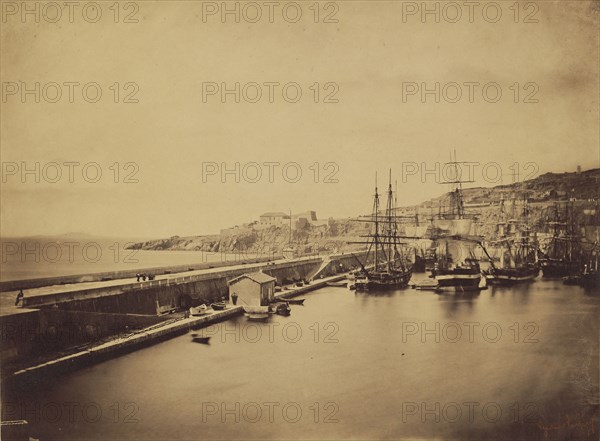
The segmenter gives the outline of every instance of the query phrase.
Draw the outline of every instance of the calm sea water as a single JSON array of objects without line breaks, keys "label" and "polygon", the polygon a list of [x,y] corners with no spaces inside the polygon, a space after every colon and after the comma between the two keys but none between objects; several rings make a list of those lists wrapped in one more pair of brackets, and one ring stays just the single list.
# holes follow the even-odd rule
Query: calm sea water
[{"label": "calm sea water", "polygon": [[39,384],[26,393],[3,391],[3,403],[13,412],[28,412],[34,435],[42,440],[173,440],[210,439],[337,440],[345,439],[598,440],[598,336],[599,298],[577,287],[564,286],[558,281],[539,280],[528,285],[511,288],[492,288],[468,299],[406,289],[382,295],[362,294],[331,286],[306,295],[305,306],[292,306],[291,317],[274,317],[272,323],[252,324],[243,316],[197,332],[212,336],[210,345],[192,344],[190,334]]},{"label": "calm sea water", "polygon": [[126,243],[106,240],[61,240],[39,241],[2,241],[0,281],[21,280],[49,277],[132,270],[159,267],[221,262],[240,262],[253,257],[264,257],[257,253],[248,252],[244,254],[192,251],[154,251],[125,249]]}]

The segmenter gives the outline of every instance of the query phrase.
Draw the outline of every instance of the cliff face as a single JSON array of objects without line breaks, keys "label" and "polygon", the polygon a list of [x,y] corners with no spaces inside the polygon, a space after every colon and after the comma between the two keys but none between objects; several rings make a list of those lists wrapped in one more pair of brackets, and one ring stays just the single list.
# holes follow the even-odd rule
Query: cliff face
[{"label": "cliff face", "polygon": [[288,226],[272,226],[266,229],[254,230],[237,234],[202,236],[192,236],[184,237],[174,236],[168,239],[162,239],[131,244],[130,249],[153,250],[180,250],[230,253],[241,252],[249,254],[259,253],[264,256],[274,252],[278,256],[290,245],[302,254],[325,252],[344,251],[360,248],[360,245],[347,244],[348,241],[361,240],[359,235],[368,233],[368,225],[344,220],[330,220],[328,225],[314,226],[308,225],[300,230],[293,230],[290,243],[290,231]]},{"label": "cliff face", "polygon": [[[501,221],[500,201],[504,199],[504,211],[508,217],[519,217],[523,208],[522,198],[527,195],[529,201],[530,223],[542,232],[546,222],[552,214],[554,201],[575,198],[574,209],[574,217],[581,226],[598,224],[598,213],[594,214],[595,200],[600,200],[600,168],[579,173],[548,173],[527,181],[487,188],[470,188],[463,191],[464,201],[467,211],[477,215],[480,234],[489,237],[494,235],[497,222]],[[290,231],[288,226],[272,226],[267,229],[251,228],[236,234],[178,237],[135,243],[128,248],[147,250],[183,250],[213,252],[256,252],[265,255],[272,253],[279,255],[290,243]],[[302,254],[321,252],[346,251],[358,249],[363,247],[349,242],[365,240],[359,236],[369,233],[369,224],[343,219],[330,219],[328,225],[314,226],[308,225],[292,232],[291,245]],[[426,225],[430,216],[449,203],[449,192],[441,196],[415,206],[398,208],[398,215],[418,217],[420,225]]]}]

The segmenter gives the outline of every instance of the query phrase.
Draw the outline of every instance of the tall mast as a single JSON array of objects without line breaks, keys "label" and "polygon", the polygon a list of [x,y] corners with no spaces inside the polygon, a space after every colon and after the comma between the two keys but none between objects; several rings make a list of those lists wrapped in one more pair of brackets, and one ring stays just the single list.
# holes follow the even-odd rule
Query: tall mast
[{"label": "tall mast", "polygon": [[[499,204],[499,215],[498,217],[499,221],[497,225],[497,233],[499,237],[503,237],[506,236],[507,222],[507,218],[505,210],[504,199],[504,194],[501,194],[501,196]],[[503,224],[502,228],[499,226]]]},{"label": "tall mast", "polygon": [[461,178],[461,174],[459,170],[459,163],[456,159],[456,152],[454,149],[454,158],[451,152],[449,165],[453,165],[455,169],[455,179],[445,182],[441,182],[444,184],[450,184],[454,187],[450,194],[450,201],[451,205],[449,215],[458,219],[463,219],[465,216],[464,204],[462,194],[462,183],[467,182],[474,182],[472,181],[463,181]]},{"label": "tall mast", "polygon": [[511,196],[511,215],[510,213],[511,220],[514,220],[516,215],[516,197],[514,193]]},{"label": "tall mast", "polygon": [[456,152],[454,148],[454,161],[456,172],[456,185],[457,183],[456,192],[457,213],[459,219],[463,219],[464,215],[464,207],[462,197],[462,183],[461,176],[459,176],[459,172]]},{"label": "tall mast", "polygon": [[377,183],[377,173],[376,171],[375,182],[375,191],[373,207],[374,219],[375,226],[374,241],[375,248],[374,253],[374,270],[377,271],[378,267],[378,252],[379,242],[378,238],[379,234],[379,224],[378,217],[379,203],[379,199]]},{"label": "tall mast", "polygon": [[387,258],[388,264],[388,270],[391,271],[392,267],[393,249],[392,238],[396,239],[395,238],[395,218],[394,220],[394,224],[392,224],[392,216],[394,216],[393,209],[393,196],[391,178],[391,168],[389,171],[389,183],[388,187],[387,208],[387,220],[386,218],[387,226],[387,232],[386,237],[388,248]]},{"label": "tall mast", "polygon": [[532,228],[530,227],[529,220],[530,211],[529,206],[529,200],[528,195],[526,190],[524,191],[523,206],[523,210],[524,234],[524,259],[530,259],[531,250],[532,242]]}]

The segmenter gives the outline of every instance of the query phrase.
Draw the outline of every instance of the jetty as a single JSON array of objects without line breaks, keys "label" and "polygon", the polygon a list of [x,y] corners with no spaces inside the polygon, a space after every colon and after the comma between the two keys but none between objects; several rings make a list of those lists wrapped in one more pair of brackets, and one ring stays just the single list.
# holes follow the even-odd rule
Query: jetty
[{"label": "jetty", "polygon": [[[177,274],[165,274],[152,281],[138,282],[129,279],[87,282],[34,288],[26,292],[23,306],[14,306],[14,291],[0,294],[3,300],[0,316],[0,322],[6,344],[2,347],[3,365],[9,367],[2,372],[2,383],[9,383],[26,379],[33,381],[37,378],[78,368],[117,356],[187,332],[229,319],[243,313],[243,307],[230,305],[224,311],[214,311],[199,317],[185,317],[181,312],[192,306],[227,297],[227,281],[246,272],[262,271],[276,278],[279,286],[292,285],[274,295],[276,299],[290,298],[323,287],[329,282],[342,280],[353,267],[355,260],[351,255],[327,256],[327,265],[323,267],[324,257],[311,257],[206,269]],[[304,280],[318,270],[319,278],[301,286],[293,286],[293,280]],[[39,363],[41,347],[45,347],[43,360]]]}]

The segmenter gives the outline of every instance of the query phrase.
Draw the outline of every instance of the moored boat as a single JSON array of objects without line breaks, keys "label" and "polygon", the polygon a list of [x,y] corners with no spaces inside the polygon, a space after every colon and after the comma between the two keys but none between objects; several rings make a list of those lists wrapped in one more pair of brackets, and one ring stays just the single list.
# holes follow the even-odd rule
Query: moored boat
[{"label": "moored boat", "polygon": [[348,281],[338,281],[334,282],[327,282],[326,285],[332,287],[342,287],[346,288],[348,285]]},{"label": "moored boat", "polygon": [[[387,197],[387,204],[384,214],[380,214],[378,189],[376,184],[371,218],[358,220],[374,224],[374,233],[367,235],[369,241],[352,243],[366,244],[369,246],[364,264],[354,255],[361,269],[354,273],[353,289],[359,291],[386,290],[402,288],[406,287],[412,276],[412,267],[401,251],[401,238],[398,231],[397,218],[395,211],[395,200],[391,183],[391,169]],[[371,253],[373,257],[373,266],[367,266]]]},{"label": "moored boat", "polygon": [[532,265],[530,266],[521,266],[517,268],[497,268],[484,273],[489,283],[494,284],[512,284],[530,281],[534,280],[539,274],[540,270],[537,265]]},{"label": "moored boat", "polygon": [[369,291],[370,290],[377,290],[396,289],[406,287],[412,276],[412,272],[410,270],[404,271],[385,271],[366,271],[357,275],[354,285],[357,290]]},{"label": "moored boat", "polygon": [[560,258],[556,259],[552,258],[545,258],[540,260],[541,268],[543,273],[543,277],[548,278],[562,278],[572,276],[576,276],[581,271],[582,265],[578,262],[573,262]]},{"label": "moored boat", "polygon": [[462,194],[462,183],[471,181],[461,181],[459,163],[455,160],[447,164],[454,165],[456,179],[443,183],[453,185],[453,189],[449,194],[449,203],[444,211],[440,205],[440,213],[432,219],[433,233],[431,237],[435,250],[435,264],[431,270],[431,274],[438,284],[437,292],[442,292],[460,293],[472,291],[478,291],[484,288],[479,262],[474,253],[474,249],[477,245],[483,248],[482,238],[473,234],[475,215],[466,211]]},{"label": "moored boat", "polygon": [[482,277],[479,262],[475,259],[467,259],[462,263],[457,264],[450,267],[437,267],[432,270],[432,274],[437,282],[437,287],[436,291],[443,292],[455,292],[457,293],[469,291],[476,291],[480,290]]},{"label": "moored boat", "polygon": [[261,322],[265,322],[269,319],[270,315],[267,313],[247,313],[246,316],[249,321]]},{"label": "moored boat", "polygon": [[205,344],[209,344],[211,336],[202,336],[196,333],[193,334],[192,335],[192,342],[197,343]]},{"label": "moored boat", "polygon": [[536,252],[538,247],[536,234],[529,224],[529,209],[528,200],[525,194],[523,199],[522,212],[520,216],[515,216],[515,200],[513,196],[511,218],[506,221],[502,218],[505,216],[503,200],[501,202],[501,220],[498,224],[499,238],[496,242],[499,246],[500,255],[498,268],[494,263],[494,259],[485,251],[490,263],[490,269],[484,272],[489,283],[499,285],[508,285],[532,281],[539,275],[540,268],[537,262]]},{"label": "moored boat", "polygon": [[270,305],[269,308],[269,312],[280,315],[285,316],[289,316],[291,313],[291,308],[290,308],[288,303],[284,301],[280,301],[282,302],[277,302]]},{"label": "moored boat", "polygon": [[208,307],[204,304],[201,305],[196,307],[191,307],[189,310],[190,315],[193,316],[200,316],[209,313],[209,311]]},{"label": "moored boat", "polygon": [[224,302],[214,302],[211,304],[211,308],[216,311],[223,310],[225,310],[227,306],[228,305]]},{"label": "moored boat", "polygon": [[551,228],[552,235],[544,250],[540,250],[542,257],[540,261],[543,277],[550,278],[560,278],[579,275],[583,270],[584,264],[583,239],[579,233],[579,229],[576,223],[576,217],[574,211],[573,201],[570,200],[565,203],[555,202],[548,224]]}]

